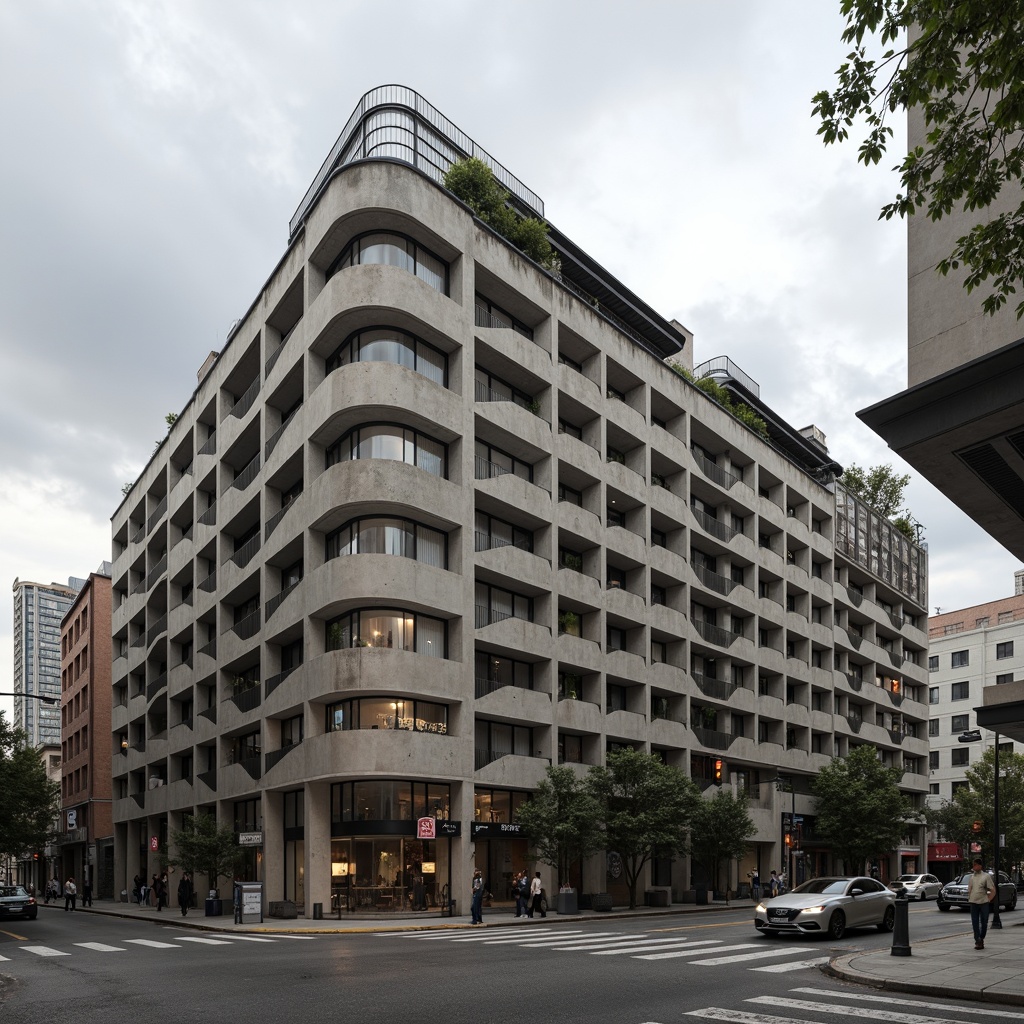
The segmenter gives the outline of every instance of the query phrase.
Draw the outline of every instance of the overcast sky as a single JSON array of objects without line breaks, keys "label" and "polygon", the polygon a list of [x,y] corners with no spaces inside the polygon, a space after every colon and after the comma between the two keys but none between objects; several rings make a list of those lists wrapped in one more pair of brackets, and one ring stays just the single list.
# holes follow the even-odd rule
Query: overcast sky
[{"label": "overcast sky", "polygon": [[[0,670],[0,691],[12,683],[12,583],[15,577],[46,582],[86,575],[110,556],[109,517],[165,431],[164,414],[184,407],[196,384],[196,370],[251,302],[286,247],[288,220],[361,95],[373,86],[396,81],[419,91],[545,200],[548,219],[660,312],[695,331],[695,361],[726,353],[761,385],[763,397],[798,428],[812,422],[825,431],[832,455],[842,464],[898,461],[854,412],[906,387],[905,226],[877,221],[878,209],[896,187],[890,171],[856,166],[854,146],[825,151],[810,117],[812,93],[828,85],[843,56],[837,0],[698,0],[481,3],[332,0],[171,0],[9,0],[0,3],[0,382]],[[930,605],[949,610],[1011,594],[1015,560],[926,483],[913,481],[908,500],[930,543]]]}]

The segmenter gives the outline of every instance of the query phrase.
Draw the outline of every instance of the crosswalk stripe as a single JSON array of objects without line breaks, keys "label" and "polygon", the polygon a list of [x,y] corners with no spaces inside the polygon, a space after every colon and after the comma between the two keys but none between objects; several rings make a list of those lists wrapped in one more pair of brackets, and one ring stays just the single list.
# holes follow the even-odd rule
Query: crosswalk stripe
[{"label": "crosswalk stripe", "polygon": [[38,956],[45,957],[66,956],[71,954],[66,952],[54,949],[52,947],[31,945],[19,947],[23,950],[34,954]]},{"label": "crosswalk stripe", "polygon": [[[429,939],[438,938],[442,938],[454,943],[479,942],[486,942],[493,941],[497,938],[493,934],[489,935],[485,932],[466,937],[452,938],[448,935],[442,936],[428,936]],[[550,934],[553,930],[549,928],[541,929],[531,930],[531,935]],[[524,935],[519,938],[527,937]]]},{"label": "crosswalk stripe", "polygon": [[[684,1011],[684,1015],[699,1017],[736,1024],[796,1024],[795,1018],[778,1017],[767,1014],[753,1013],[746,1011],[729,1009],[718,1007],[707,1007],[698,1010]],[[822,1024],[822,1022],[808,1021],[802,1021],[798,1024]]]},{"label": "crosswalk stripe", "polygon": [[163,942],[155,940],[143,939],[127,939],[126,942],[151,948],[169,949],[174,948],[182,948],[176,944]]},{"label": "crosswalk stripe", "polygon": [[275,934],[275,942],[277,939],[288,940],[311,941],[316,941],[317,936],[313,935],[298,935],[283,933]]},{"label": "crosswalk stripe", "polygon": [[[574,936],[579,936],[578,941],[582,941],[585,934],[580,930],[570,930],[565,932],[558,938],[550,936],[542,940],[531,942],[523,942],[531,936],[518,935],[514,938],[504,938],[490,939],[485,943],[494,945],[509,944],[520,944],[526,948],[535,947],[540,947],[563,941],[569,941]],[[600,935],[609,935],[613,933],[596,933]]]},{"label": "crosswalk stripe", "polygon": [[[962,1006],[918,1000],[893,997],[889,995],[883,996],[869,995],[856,992],[836,991],[824,991],[807,987],[790,989],[795,993],[815,995],[822,998],[856,999],[866,1002],[873,1002],[894,1005],[953,1011],[958,1012],[962,1011]],[[1024,1021],[1024,1013],[1001,1009],[973,1008],[970,1013],[985,1016],[1006,1017]]]},{"label": "crosswalk stripe", "polygon": [[[693,948],[719,945],[722,940],[663,940],[662,945],[652,946],[637,946],[596,951],[591,955],[609,956],[614,955],[634,955],[638,953],[645,953],[652,954],[657,951],[678,949],[685,947],[699,953],[708,952],[708,950],[700,950]],[[635,958],[641,959],[648,958],[644,956],[636,956]]]},{"label": "crosswalk stripe", "polygon": [[770,996],[760,996],[745,1001],[757,1004],[776,1006],[781,1008],[814,1011],[860,1017],[870,1019],[897,1022],[901,1024],[950,1024],[949,1018],[944,1018],[846,1005],[836,1006],[827,1003]]},{"label": "crosswalk stripe", "polygon": [[774,957],[786,956],[795,953],[804,953],[812,951],[810,947],[792,947],[788,949],[778,948],[737,955],[692,961],[691,966],[716,966],[754,960],[767,959]]},{"label": "crosswalk stripe", "polygon": [[115,946],[97,942],[83,942],[81,943],[74,943],[74,945],[84,948],[100,952],[127,951],[124,947]]},{"label": "crosswalk stripe", "polygon": [[0,961],[9,961],[10,958],[0,955]]},{"label": "crosswalk stripe", "polygon": [[245,941],[261,943],[272,943],[277,940],[274,938],[260,937],[247,935],[235,934],[217,934],[211,937],[233,941]]},{"label": "crosswalk stripe", "polygon": [[226,945],[231,944],[229,940],[205,937],[193,936],[179,936],[176,941],[181,941],[209,945]]},{"label": "crosswalk stripe", "polygon": [[[637,959],[648,959],[653,960],[677,958],[690,955],[690,951],[684,950],[680,952],[657,953],[644,956],[638,956]],[[730,951],[760,947],[762,943],[740,943],[742,944],[724,945],[719,947],[716,952],[720,953]]]},{"label": "crosswalk stripe", "polygon": [[752,971],[768,972],[775,973],[781,973],[818,966],[828,963],[832,959],[828,956],[824,956],[809,959],[751,968]]}]

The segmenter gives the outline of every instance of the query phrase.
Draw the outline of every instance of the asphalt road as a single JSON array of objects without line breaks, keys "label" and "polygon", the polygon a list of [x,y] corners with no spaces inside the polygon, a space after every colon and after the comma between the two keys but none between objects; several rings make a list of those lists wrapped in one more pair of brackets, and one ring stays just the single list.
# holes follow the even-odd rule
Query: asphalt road
[{"label": "asphalt road", "polygon": [[[948,1008],[906,1006],[914,1021],[901,1017],[897,997],[849,986],[825,977],[815,963],[837,953],[886,946],[892,937],[872,930],[856,931],[837,944],[794,937],[766,939],[754,932],[750,908],[646,919],[608,918],[584,922],[559,922],[556,915],[526,923],[489,915],[490,927],[455,931],[301,936],[223,936],[181,928],[170,913],[157,924],[41,908],[36,922],[0,922],[0,1020],[0,1024],[130,1024],[221,1021],[278,1024],[312,1020],[442,1022],[449,1024],[576,1022],[591,1024],[687,1024],[689,1016],[747,1024],[829,1024],[848,1021],[889,1020],[902,1024],[973,1021],[969,1002]],[[930,903],[910,908],[911,940],[970,932],[969,918],[960,912],[940,913]],[[977,1024],[995,1024],[990,1005]],[[1005,1017],[1020,1024],[1024,1014],[1007,1009]]]}]

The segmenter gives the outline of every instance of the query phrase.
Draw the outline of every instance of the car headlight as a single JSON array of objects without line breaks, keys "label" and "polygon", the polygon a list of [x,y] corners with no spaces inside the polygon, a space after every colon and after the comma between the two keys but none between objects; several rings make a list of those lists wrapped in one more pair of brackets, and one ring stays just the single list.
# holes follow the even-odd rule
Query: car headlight
[{"label": "car headlight", "polygon": [[762,902],[755,907],[755,912],[766,912],[766,905]]},{"label": "car headlight", "polygon": [[820,913],[824,911],[826,905],[820,905],[812,907],[804,908],[799,912],[806,913]]}]

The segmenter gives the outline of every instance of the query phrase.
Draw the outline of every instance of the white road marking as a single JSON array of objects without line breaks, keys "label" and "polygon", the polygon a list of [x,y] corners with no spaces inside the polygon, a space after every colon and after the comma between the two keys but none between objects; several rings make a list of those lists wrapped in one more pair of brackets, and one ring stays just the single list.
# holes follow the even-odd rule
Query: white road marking
[{"label": "white road marking", "polygon": [[[686,1011],[684,1015],[700,1017],[715,1020],[729,1022],[733,1024],[796,1024],[796,1018],[778,1017],[766,1014],[753,1013],[739,1010],[731,1010],[719,1007],[709,1007],[692,1011]],[[798,1024],[822,1024],[822,1022],[802,1021]]]},{"label": "white road marking", "polygon": [[9,961],[10,958],[0,955],[0,961]]},{"label": "white road marking", "polygon": [[151,948],[168,949],[181,947],[175,944],[163,942],[155,940],[143,939],[127,939],[126,942]]},{"label": "white road marking", "polygon": [[[523,940],[531,937],[520,934],[514,938],[505,937],[489,939],[487,944],[512,944],[517,943],[527,947],[539,947],[562,941],[569,941],[571,936],[580,936],[578,941],[582,941],[585,934],[582,930],[570,930],[563,933],[561,938],[550,937],[533,942],[527,942]],[[594,933],[598,936],[610,935],[614,933]]]},{"label": "white road marking", "polygon": [[237,934],[217,934],[210,937],[232,941],[246,941],[264,943],[273,943],[277,939]]},{"label": "white road marking", "polygon": [[[962,1013],[963,1007],[949,1004],[910,999],[898,998],[890,995],[880,996],[844,991],[824,991],[813,988],[803,987],[790,990],[795,993],[815,995],[822,998],[857,999],[861,1001],[952,1011],[958,1014]],[[986,1016],[1008,1017],[1013,1019],[1024,1020],[1024,1013],[1000,1009],[972,1008],[970,1013]]]},{"label": "white road marking", "polygon": [[783,997],[760,996],[745,1001],[749,1002],[789,1009],[815,1011],[894,1022],[901,1024],[950,1024],[949,1018],[943,1018],[845,1005],[839,1006],[807,1000],[790,999]]},{"label": "white road marking", "polygon": [[126,951],[125,947],[119,947],[97,942],[84,942],[82,943],[74,943],[74,945],[91,950],[102,952]]},{"label": "white road marking", "polygon": [[[445,939],[454,942],[464,943],[465,942],[486,942],[495,941],[498,937],[493,934],[489,935],[485,933],[478,933],[470,936],[453,938],[449,935],[439,936],[428,936],[424,941],[431,939]],[[547,934],[553,931],[549,928],[537,929],[532,931],[533,935]],[[526,937],[521,935],[520,940]]]},{"label": "white road marking", "polygon": [[176,941],[190,942],[199,944],[214,945],[225,945],[232,944],[227,940],[214,938],[193,936],[179,936]]},{"label": "white road marking", "polygon": [[71,954],[45,946],[33,946],[25,946],[19,947],[23,950],[34,954],[38,956],[45,957],[66,956]]},{"label": "white road marking", "polygon": [[[672,952],[651,954],[646,956],[638,956],[637,959],[647,959],[654,960],[676,958],[690,955],[689,951],[685,950],[681,952]],[[738,944],[720,946],[715,952],[722,952],[761,947],[762,943],[742,943]]]},{"label": "white road marking", "polygon": [[[636,946],[596,951],[591,955],[634,955],[640,953],[652,954],[657,951],[686,948],[699,954],[710,951],[696,948],[697,947],[715,946],[720,944],[722,940],[706,939],[708,940],[660,940],[659,945],[649,946]],[[647,958],[638,956],[635,958]]]},{"label": "white road marking", "polygon": [[818,966],[828,963],[831,958],[828,956],[823,956],[799,961],[783,963],[751,968],[751,970],[764,972],[781,973]]},{"label": "white road marking", "polygon": [[766,959],[774,957],[786,956],[792,953],[805,953],[811,951],[811,947],[791,947],[787,949],[781,948],[762,950],[756,952],[716,958],[692,961],[690,965],[701,966],[716,966],[753,960]]}]

